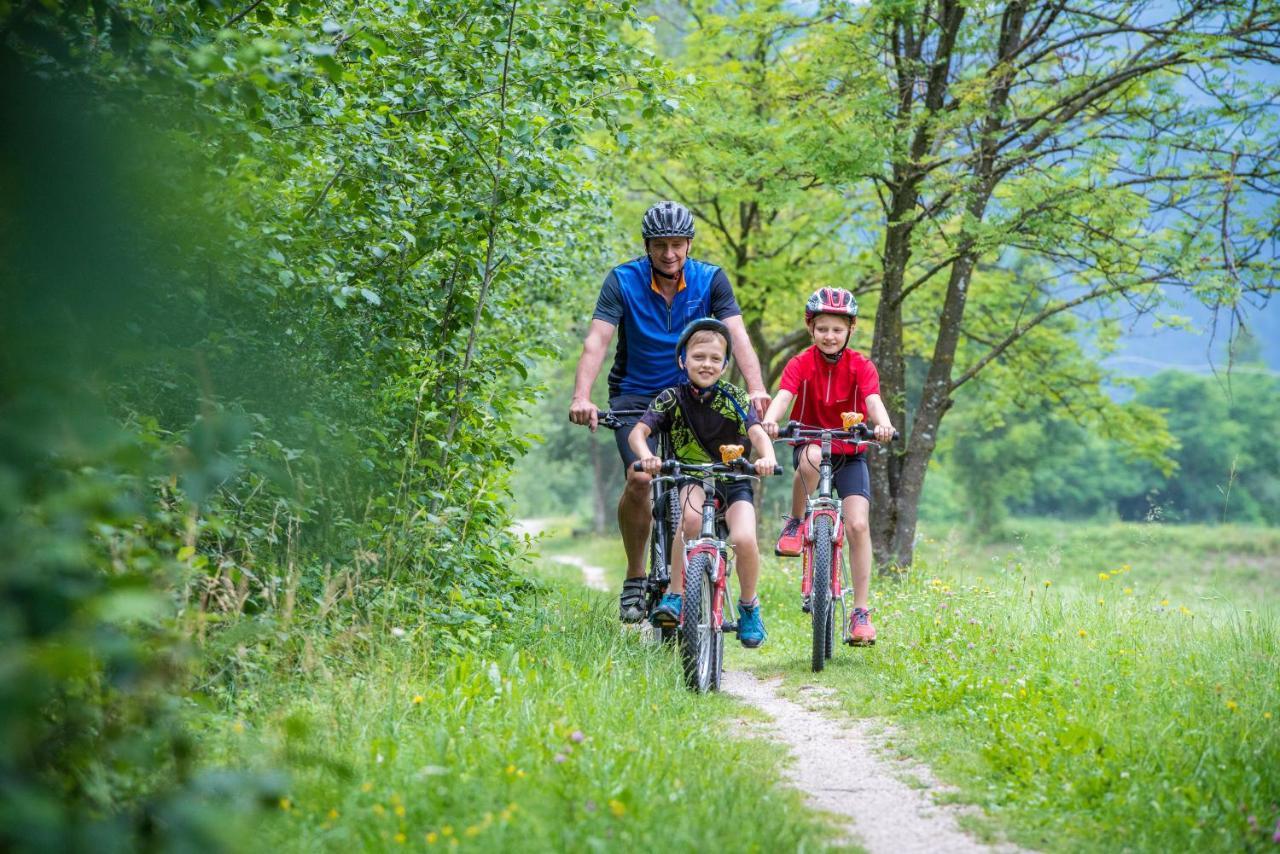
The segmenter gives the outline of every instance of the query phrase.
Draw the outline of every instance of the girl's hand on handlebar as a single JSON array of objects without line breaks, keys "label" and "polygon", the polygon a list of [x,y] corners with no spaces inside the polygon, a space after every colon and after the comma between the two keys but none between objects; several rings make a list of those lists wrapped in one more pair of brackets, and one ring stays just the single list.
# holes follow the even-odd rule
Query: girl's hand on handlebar
[{"label": "girl's hand on handlebar", "polygon": [[[754,465],[756,473],[761,476],[767,476],[775,473],[778,469],[778,464],[774,457],[757,459]],[[774,426],[776,432],[776,424]]]},{"label": "girl's hand on handlebar", "polygon": [[760,422],[762,427],[770,439],[777,439],[779,432],[779,427],[776,421],[765,420]]},{"label": "girl's hand on handlebar", "polygon": [[660,473],[662,462],[661,458],[655,455],[650,455],[637,461],[637,464],[641,470],[654,477]]},{"label": "girl's hand on handlebar", "polygon": [[895,428],[890,424],[886,425],[877,425],[874,429],[875,441],[882,443],[888,443],[892,441],[896,433]]}]

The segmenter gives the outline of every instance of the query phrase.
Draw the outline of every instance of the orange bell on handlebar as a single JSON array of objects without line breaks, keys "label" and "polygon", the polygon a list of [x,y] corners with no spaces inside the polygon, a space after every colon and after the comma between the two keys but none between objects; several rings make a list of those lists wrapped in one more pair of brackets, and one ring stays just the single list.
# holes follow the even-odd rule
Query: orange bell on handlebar
[{"label": "orange bell on handlebar", "polygon": [[726,465],[743,456],[745,449],[743,445],[721,445],[719,449],[722,457],[722,463]]},{"label": "orange bell on handlebar", "polygon": [[858,412],[842,412],[841,417],[843,425],[843,429],[847,430],[863,421],[863,415]]}]

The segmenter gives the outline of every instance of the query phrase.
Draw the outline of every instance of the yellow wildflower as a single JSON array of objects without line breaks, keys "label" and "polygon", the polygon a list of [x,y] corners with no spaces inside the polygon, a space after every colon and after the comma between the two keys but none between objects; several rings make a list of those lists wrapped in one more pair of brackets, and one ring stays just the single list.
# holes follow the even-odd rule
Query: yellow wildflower
[{"label": "yellow wildflower", "polygon": [[412,698],[412,702],[414,705],[418,705],[422,703],[424,699],[423,695],[417,694]]},{"label": "yellow wildflower", "polygon": [[625,815],[626,811],[625,805],[617,799],[611,799],[608,804],[610,811],[614,817],[620,818]]},{"label": "yellow wildflower", "polygon": [[1238,704],[1232,699],[1227,699],[1225,704],[1228,709],[1233,712],[1238,709]]},{"label": "yellow wildflower", "polygon": [[513,764],[510,764],[506,767],[505,772],[507,775],[511,775],[515,773],[516,769]]},{"label": "yellow wildflower", "polygon": [[1269,720],[1272,718],[1272,713],[1268,711],[1263,714],[1264,719]]},{"label": "yellow wildflower", "polygon": [[407,840],[406,833],[400,832],[393,837],[395,842],[398,844],[404,844]]},{"label": "yellow wildflower", "polygon": [[1167,599],[1162,599],[1160,603],[1161,607],[1167,607],[1169,604],[1169,600]]},{"label": "yellow wildflower", "polygon": [[1179,611],[1185,616],[1191,616],[1192,612],[1185,606],[1180,606]]},{"label": "yellow wildflower", "polygon": [[1103,605],[1105,603],[1105,599],[1103,597],[1099,597],[1097,600],[1097,604],[1099,605]]},{"label": "yellow wildflower", "polygon": [[1052,583],[1050,579],[1045,579],[1043,583],[1046,588],[1050,587]]},{"label": "yellow wildflower", "polygon": [[441,828],[441,834],[447,837],[453,835],[454,831],[451,825],[446,825]]},{"label": "yellow wildflower", "polygon": [[425,839],[428,844],[434,844],[439,840],[439,835],[435,831],[431,831],[426,834]]},{"label": "yellow wildflower", "polygon": [[1082,638],[1087,637],[1087,632],[1085,629],[1081,628],[1078,632],[1080,638],[1081,637]]},{"label": "yellow wildflower", "polygon": [[1101,572],[1097,574],[1099,580],[1104,581],[1109,580],[1110,576],[1107,572]]},{"label": "yellow wildflower", "polygon": [[339,816],[339,811],[335,808],[331,808],[327,814],[327,818],[332,819],[337,819]]},{"label": "yellow wildflower", "polygon": [[523,778],[526,776],[526,772],[522,769],[518,769],[516,772],[516,776],[519,778]]},{"label": "yellow wildflower", "polygon": [[1123,591],[1124,595],[1131,595],[1133,592],[1133,588],[1129,587],[1125,587]]},{"label": "yellow wildflower", "polygon": [[240,734],[245,731],[245,724],[241,721],[238,720],[233,723],[231,727],[234,733]]},{"label": "yellow wildflower", "polygon": [[292,802],[290,798],[286,797],[279,798],[278,804],[280,809],[287,812],[292,809]]},{"label": "yellow wildflower", "polygon": [[405,807],[401,804],[397,804],[394,809],[395,815],[398,817],[404,817],[406,812]]}]

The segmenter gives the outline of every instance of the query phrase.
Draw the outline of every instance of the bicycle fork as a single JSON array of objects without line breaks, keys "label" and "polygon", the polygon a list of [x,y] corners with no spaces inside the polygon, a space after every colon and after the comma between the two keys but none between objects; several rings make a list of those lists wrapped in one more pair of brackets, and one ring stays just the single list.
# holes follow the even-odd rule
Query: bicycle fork
[{"label": "bicycle fork", "polygon": [[813,545],[815,520],[821,515],[831,519],[833,534],[832,550],[831,583],[830,589],[833,600],[841,598],[843,593],[842,574],[839,569],[842,565],[842,552],[844,541],[842,514],[836,508],[822,508],[811,511],[805,530],[805,547],[802,551],[802,597],[808,597],[812,594],[814,552]]}]

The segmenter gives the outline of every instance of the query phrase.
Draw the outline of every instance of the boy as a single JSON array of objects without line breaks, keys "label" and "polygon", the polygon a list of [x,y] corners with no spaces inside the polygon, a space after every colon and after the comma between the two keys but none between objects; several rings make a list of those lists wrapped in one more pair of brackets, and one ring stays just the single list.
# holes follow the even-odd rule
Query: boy
[{"label": "boy", "polygon": [[[841,412],[856,411],[875,427],[875,440],[887,443],[895,430],[880,396],[877,367],[863,355],[847,348],[856,325],[857,305],[852,293],[844,289],[823,287],[812,294],[806,303],[805,320],[814,345],[792,358],[784,368],[779,391],[764,417],[763,428],[776,439],[780,415],[795,400],[791,418],[811,427],[842,429]],[[863,647],[875,644],[876,634],[867,610],[872,551],[869,527],[870,485],[864,447],[853,442],[832,441],[833,485],[841,500],[854,589],[854,606],[846,636],[851,644]],[[803,514],[808,496],[817,488],[821,452],[817,442],[793,448],[794,477],[791,515],[787,517],[775,549],[776,555],[800,556],[803,543]]]},{"label": "boy", "polygon": [[[692,463],[718,462],[720,445],[745,444],[744,433],[757,452],[756,473],[769,476],[777,469],[773,448],[744,391],[720,380],[730,357],[729,330],[723,322],[709,317],[693,321],[683,330],[676,347],[677,362],[689,381],[660,391],[627,440],[645,473],[658,475],[662,460],[652,452],[646,440],[654,431],[668,430],[677,460]],[[744,647],[757,648],[766,638],[756,591],[760,561],[751,484],[748,480],[717,484],[735,555],[741,590],[738,638]],[[673,626],[678,623],[682,605],[685,539],[699,535],[704,497],[700,484],[682,487],[683,521],[673,546],[671,579],[668,591],[650,618],[655,626]]]}]

